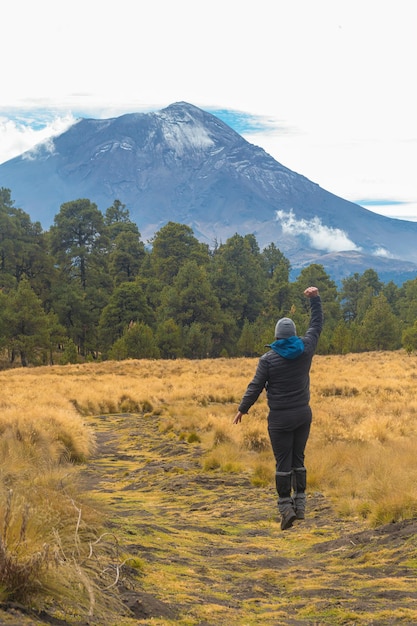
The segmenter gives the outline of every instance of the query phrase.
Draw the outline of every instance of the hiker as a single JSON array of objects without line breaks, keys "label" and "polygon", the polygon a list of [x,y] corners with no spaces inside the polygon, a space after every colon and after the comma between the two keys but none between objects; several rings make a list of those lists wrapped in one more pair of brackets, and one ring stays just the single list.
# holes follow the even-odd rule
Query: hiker
[{"label": "hiker", "polygon": [[275,328],[275,341],[266,347],[272,348],[259,359],[254,378],[249,384],[240,404],[233,423],[238,424],[256,401],[265,387],[269,409],[268,420],[268,431],[276,463],[276,487],[278,495],[278,508],[281,515],[281,529],[285,530],[291,527],[296,519],[304,519],[306,502],[306,469],[304,465],[304,454],[312,419],[312,412],[309,405],[310,397],[310,378],[309,374],[313,357],[323,325],[323,313],[318,289],[312,286],[303,291],[310,303],[311,314],[309,327],[304,337],[297,337],[295,323],[287,317],[279,319]]}]

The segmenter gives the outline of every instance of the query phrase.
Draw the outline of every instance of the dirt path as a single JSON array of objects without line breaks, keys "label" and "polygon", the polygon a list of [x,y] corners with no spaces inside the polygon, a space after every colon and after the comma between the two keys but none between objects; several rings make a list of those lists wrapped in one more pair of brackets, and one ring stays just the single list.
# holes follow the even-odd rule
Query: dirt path
[{"label": "dirt path", "polygon": [[125,581],[124,599],[132,611],[132,618],[116,624],[207,626],[287,626],[333,624],[371,625],[417,624],[417,524],[414,520],[370,530],[357,521],[338,519],[322,494],[310,494],[308,500],[308,518],[282,533],[277,522],[276,498],[273,488],[254,488],[245,475],[202,471],[200,445],[182,442],[172,432],[161,434],[157,418],[131,415],[97,417],[92,420],[98,433],[99,451],[84,472],[85,487],[108,505],[111,518],[109,522],[127,551],[143,563],[143,574],[133,586],[129,575]]}]

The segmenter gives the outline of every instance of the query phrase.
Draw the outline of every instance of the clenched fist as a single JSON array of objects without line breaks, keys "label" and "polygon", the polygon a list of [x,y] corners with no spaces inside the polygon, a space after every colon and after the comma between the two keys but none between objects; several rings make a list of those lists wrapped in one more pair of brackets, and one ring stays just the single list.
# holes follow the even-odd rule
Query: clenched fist
[{"label": "clenched fist", "polygon": [[308,298],[310,298],[318,296],[319,294],[318,288],[311,286],[312,287],[308,287],[304,292],[304,295]]}]

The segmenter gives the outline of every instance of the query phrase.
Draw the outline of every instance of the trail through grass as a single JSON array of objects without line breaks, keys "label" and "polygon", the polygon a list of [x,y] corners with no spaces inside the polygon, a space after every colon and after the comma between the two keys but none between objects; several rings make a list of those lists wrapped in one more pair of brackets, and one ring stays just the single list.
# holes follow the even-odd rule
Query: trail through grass
[{"label": "trail through grass", "polygon": [[123,414],[89,418],[98,435],[98,452],[83,471],[84,487],[89,489],[95,502],[104,504],[109,512],[108,524],[131,559],[121,571],[119,586],[133,617],[109,619],[107,626],[157,625],[206,626],[275,626],[341,624],[408,625],[417,623],[417,592],[415,582],[417,566],[417,522],[411,520],[370,530],[362,521],[337,518],[329,500],[321,493],[308,494],[308,518],[284,533],[279,529],[275,494],[272,487],[253,487],[246,472],[202,471],[202,450],[199,445],[181,439],[171,431],[161,432],[157,416]]}]

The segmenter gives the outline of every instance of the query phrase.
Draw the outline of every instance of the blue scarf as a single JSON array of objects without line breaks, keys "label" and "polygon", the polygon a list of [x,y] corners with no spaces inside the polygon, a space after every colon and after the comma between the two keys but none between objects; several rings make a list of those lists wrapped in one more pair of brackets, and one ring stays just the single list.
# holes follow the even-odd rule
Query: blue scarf
[{"label": "blue scarf", "polygon": [[297,336],[292,336],[285,339],[279,339],[268,345],[271,349],[284,358],[289,359],[295,359],[301,355],[304,351],[304,344],[302,340]]}]

